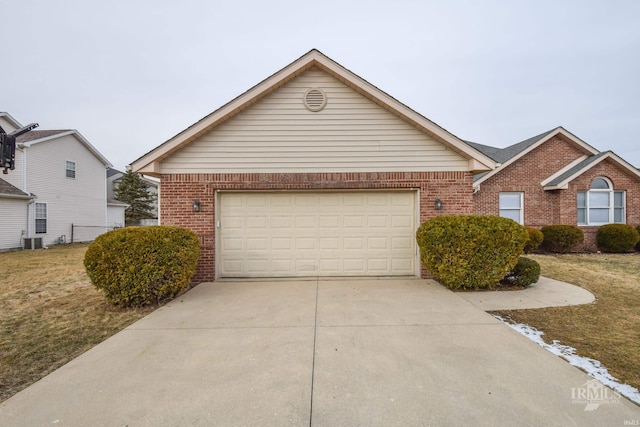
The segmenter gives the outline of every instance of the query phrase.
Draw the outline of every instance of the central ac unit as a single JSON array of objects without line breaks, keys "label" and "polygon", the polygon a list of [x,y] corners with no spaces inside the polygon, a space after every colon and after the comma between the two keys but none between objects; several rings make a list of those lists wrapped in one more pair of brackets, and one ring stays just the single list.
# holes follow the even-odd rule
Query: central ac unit
[{"label": "central ac unit", "polygon": [[42,242],[42,237],[24,237],[23,240],[23,249],[40,249],[43,247]]}]

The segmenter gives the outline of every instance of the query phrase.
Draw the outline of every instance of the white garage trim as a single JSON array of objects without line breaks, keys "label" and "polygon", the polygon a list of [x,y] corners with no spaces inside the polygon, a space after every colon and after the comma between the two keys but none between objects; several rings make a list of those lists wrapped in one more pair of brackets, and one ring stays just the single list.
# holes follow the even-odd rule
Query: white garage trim
[{"label": "white garage trim", "polygon": [[419,265],[415,240],[418,212],[418,192],[414,190],[353,190],[339,191],[218,192],[216,207],[216,277],[297,277],[320,276],[396,276],[419,275]]}]

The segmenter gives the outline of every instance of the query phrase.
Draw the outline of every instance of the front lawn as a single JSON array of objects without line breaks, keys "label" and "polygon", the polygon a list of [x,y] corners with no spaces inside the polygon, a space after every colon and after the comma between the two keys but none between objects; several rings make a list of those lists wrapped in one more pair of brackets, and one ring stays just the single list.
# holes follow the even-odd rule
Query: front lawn
[{"label": "front lawn", "polygon": [[524,310],[500,311],[495,313],[519,323],[528,324],[544,332],[543,338],[548,344],[557,339],[562,344],[576,348],[577,354],[598,360],[621,382],[640,389],[640,253],[615,255],[607,254],[531,255],[526,255],[540,263],[542,275],[584,287],[596,296],[596,302],[588,305]]},{"label": "front lawn", "polygon": [[6,399],[152,311],[152,308],[129,310],[114,309],[107,304],[103,295],[98,292],[90,282],[84,270],[83,259],[88,245],[70,245],[54,246],[46,250],[24,251],[0,253],[0,263],[4,275],[0,279],[0,401]]}]

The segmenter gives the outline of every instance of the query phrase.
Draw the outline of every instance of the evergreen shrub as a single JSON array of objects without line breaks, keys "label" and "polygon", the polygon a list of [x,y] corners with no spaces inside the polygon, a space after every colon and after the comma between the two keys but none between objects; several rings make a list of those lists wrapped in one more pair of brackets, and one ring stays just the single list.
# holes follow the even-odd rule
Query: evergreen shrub
[{"label": "evergreen shrub", "polygon": [[423,223],[419,228],[416,235],[422,262],[430,272],[446,286],[453,289],[464,288],[484,288],[497,284],[516,264],[529,237],[524,227],[509,219],[496,216],[468,215],[452,216],[437,216]]},{"label": "evergreen shrub", "polygon": [[631,226],[626,224],[609,224],[599,227],[596,236],[598,247],[602,252],[622,253],[631,251],[640,239],[640,235],[638,231]]},{"label": "evergreen shrub", "polygon": [[529,239],[525,245],[524,252],[528,254],[536,250],[540,246],[543,241],[544,237],[543,233],[538,229],[531,227],[525,227],[529,235]]},{"label": "evergreen shrub", "polygon": [[509,273],[503,278],[501,282],[503,285],[514,286],[520,286],[525,288],[533,284],[538,282],[540,275],[540,264],[536,261],[532,259],[524,257],[520,257],[517,263]]},{"label": "evergreen shrub", "polygon": [[142,306],[160,303],[171,298],[190,285],[190,281],[195,272],[200,250],[198,237],[191,231],[180,227],[162,226],[151,226],[147,227],[130,227],[118,229],[100,235],[89,246],[84,258],[84,265],[90,279],[96,287],[104,292],[107,300],[112,304],[123,307]]},{"label": "evergreen shrub", "polygon": [[568,253],[578,244],[584,242],[584,233],[580,228],[570,225],[549,225],[541,228],[544,238],[541,246],[544,249],[551,252],[562,253]]}]

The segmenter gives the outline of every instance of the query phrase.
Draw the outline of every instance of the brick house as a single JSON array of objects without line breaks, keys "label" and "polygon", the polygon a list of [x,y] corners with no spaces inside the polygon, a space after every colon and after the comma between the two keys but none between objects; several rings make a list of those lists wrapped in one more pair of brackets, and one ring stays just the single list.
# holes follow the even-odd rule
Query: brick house
[{"label": "brick house", "polygon": [[200,236],[201,256],[194,281],[208,281],[223,277],[409,275],[419,276],[428,274],[420,266],[414,231],[420,223],[438,214],[470,214],[474,212],[472,179],[475,174],[496,168],[494,160],[317,51],[313,50],[132,163],[133,171],[160,178],[160,224],[189,227]]},{"label": "brick house", "polygon": [[[561,128],[503,150],[463,141],[316,50],[311,51],[132,163],[132,171],[159,178],[160,224],[187,227],[199,235],[202,252],[194,281],[210,281],[222,277],[376,276],[407,275],[428,277],[428,273],[420,264],[414,231],[421,223],[437,215],[478,213],[516,215],[498,200],[512,201],[519,192],[521,222],[537,226],[559,222],[577,223],[576,191],[588,191],[594,176],[605,176],[608,184],[625,192],[627,222],[639,222],[638,171],[611,152],[601,153]],[[581,213],[596,215],[595,206],[581,208]],[[619,199],[619,192],[608,194]]]},{"label": "brick house", "polygon": [[498,167],[491,171],[474,175],[474,195],[475,213],[506,216],[524,225],[539,228],[546,225],[559,224],[577,225],[585,232],[585,241],[578,250],[597,251],[596,233],[599,226],[610,223],[625,223],[635,226],[640,224],[640,171],[611,151],[600,152],[563,128],[559,127],[509,147],[500,149],[470,142],[468,143],[496,161]]}]

